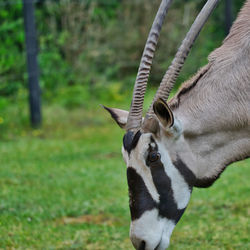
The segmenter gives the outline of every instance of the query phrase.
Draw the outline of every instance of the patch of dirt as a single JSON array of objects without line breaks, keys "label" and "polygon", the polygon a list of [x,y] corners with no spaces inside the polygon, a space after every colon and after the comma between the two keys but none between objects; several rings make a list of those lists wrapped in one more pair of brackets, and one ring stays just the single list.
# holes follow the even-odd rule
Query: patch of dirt
[{"label": "patch of dirt", "polygon": [[62,217],[59,221],[60,224],[82,224],[86,223],[91,224],[97,224],[113,225],[118,222],[118,219],[113,217],[109,215],[101,214],[94,215],[88,214],[89,215],[84,215],[77,217]]},{"label": "patch of dirt", "polygon": [[95,154],[95,158],[96,157],[99,159],[104,159],[117,158],[121,157],[121,153],[115,152],[111,152],[109,153]]}]

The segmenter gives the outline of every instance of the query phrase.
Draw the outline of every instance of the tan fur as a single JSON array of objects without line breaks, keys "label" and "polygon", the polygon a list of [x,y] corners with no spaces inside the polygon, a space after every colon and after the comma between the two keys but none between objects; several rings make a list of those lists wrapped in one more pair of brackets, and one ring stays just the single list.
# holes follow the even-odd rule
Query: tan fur
[{"label": "tan fur", "polygon": [[143,123],[142,130],[145,133],[152,133],[156,135],[158,135],[160,130],[160,127],[158,122],[155,118],[152,118],[148,119]]},{"label": "tan fur", "polygon": [[203,67],[192,77],[181,85],[181,88],[180,88],[175,96],[175,98],[172,98],[168,103],[171,109],[177,108],[179,104],[180,98],[183,95],[187,92],[191,90],[205,73],[207,72],[210,67],[210,64],[208,64]]},{"label": "tan fur", "polygon": [[248,0],[241,11],[230,32],[221,46],[210,54],[208,65],[202,68],[198,73],[185,83],[169,103],[174,115],[182,122],[185,148],[180,149],[176,148],[177,151],[186,151],[184,156],[189,165],[193,165],[192,170],[196,173],[198,177],[210,177],[215,175],[223,169],[228,164],[245,158],[250,157],[250,0]]},{"label": "tan fur", "polygon": [[[159,127],[154,119],[143,127],[144,132],[149,132],[159,134],[162,140],[168,141],[166,145],[172,160],[178,155],[192,171],[198,179],[204,179],[209,178],[216,179],[226,166],[234,162],[250,157],[250,0],[248,0],[241,11],[230,32],[220,47],[212,52],[209,57],[209,63],[203,67],[189,80],[183,84],[177,94],[168,103],[173,113],[175,122],[182,134],[175,138],[173,142],[169,144],[169,140],[173,134],[161,125],[158,133]],[[118,124],[125,124],[127,120],[127,112],[121,111],[117,109],[109,109],[109,111]]]}]

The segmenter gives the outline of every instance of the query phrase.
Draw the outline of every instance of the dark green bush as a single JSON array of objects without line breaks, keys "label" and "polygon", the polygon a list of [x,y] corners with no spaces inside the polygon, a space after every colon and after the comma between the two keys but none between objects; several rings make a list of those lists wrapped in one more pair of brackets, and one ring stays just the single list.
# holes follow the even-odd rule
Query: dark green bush
[{"label": "dark green bush", "polygon": [[[39,0],[36,5],[36,19],[39,49],[40,81],[44,101],[57,101],[68,107],[74,107],[78,105],[84,105],[85,101],[94,98],[99,98],[107,100],[123,98],[128,91],[132,91],[133,84],[146,38],[160,1],[142,0],[111,0],[107,1],[101,0],[80,0],[76,1],[64,0],[53,1],[49,0]],[[25,45],[21,0],[17,1],[3,1],[0,10],[0,96],[15,97],[20,89],[26,88],[27,82]],[[162,31],[159,44],[154,61],[150,80],[151,84],[158,85],[172,59],[182,39],[205,1],[189,1],[179,0],[174,2],[169,12]],[[182,82],[195,72],[198,68],[206,63],[209,52],[219,45],[225,35],[224,28],[224,2],[221,2],[205,27],[195,45],[178,81]],[[244,0],[235,2],[234,13],[238,10]]]},{"label": "dark green bush", "polygon": [[0,48],[0,96],[10,96],[17,92],[19,88],[23,87],[25,76],[25,63],[24,40],[23,22],[22,15],[22,4],[13,4],[11,5],[6,3],[6,4],[0,7],[0,41],[1,39]]}]

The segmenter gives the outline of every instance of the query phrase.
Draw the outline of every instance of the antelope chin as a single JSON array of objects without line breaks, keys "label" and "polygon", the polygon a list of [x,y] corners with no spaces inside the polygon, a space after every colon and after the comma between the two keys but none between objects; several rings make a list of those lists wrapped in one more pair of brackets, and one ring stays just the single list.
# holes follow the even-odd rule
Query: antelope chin
[{"label": "antelope chin", "polygon": [[159,244],[155,249],[156,250],[164,250],[169,247],[170,242],[170,238],[173,230],[175,226],[175,224],[171,221],[167,221],[166,223],[166,227],[164,229],[161,240]]},{"label": "antelope chin", "polygon": [[[170,241],[170,237],[175,226],[174,221],[164,218],[158,216],[158,212],[155,208],[153,210],[145,212],[139,219],[132,221],[130,229],[130,237],[134,247],[137,249],[154,250],[165,250],[169,245]],[[142,242],[145,242],[145,248],[140,248]]]}]

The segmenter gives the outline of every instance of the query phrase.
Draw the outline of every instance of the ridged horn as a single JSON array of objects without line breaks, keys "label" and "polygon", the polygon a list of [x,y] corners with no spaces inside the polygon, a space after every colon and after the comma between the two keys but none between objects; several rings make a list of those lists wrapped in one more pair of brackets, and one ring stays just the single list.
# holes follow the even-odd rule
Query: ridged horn
[{"label": "ridged horn", "polygon": [[196,18],[189,31],[184,39],[175,56],[170,66],[166,72],[162,80],[151,105],[146,115],[146,119],[150,118],[150,117],[154,116],[153,109],[153,104],[157,99],[161,98],[167,101],[170,93],[174,85],[184,63],[192,47],[202,28],[206,22],[208,18],[219,1],[220,0],[208,0]]},{"label": "ridged horn", "polygon": [[135,131],[139,129],[141,125],[143,107],[144,97],[148,80],[153,58],[160,32],[163,22],[172,0],[162,0],[161,4],[155,17],[154,21],[147,39],[141,59],[136,79],[133,92],[133,96],[126,126],[126,131],[130,130]]}]

